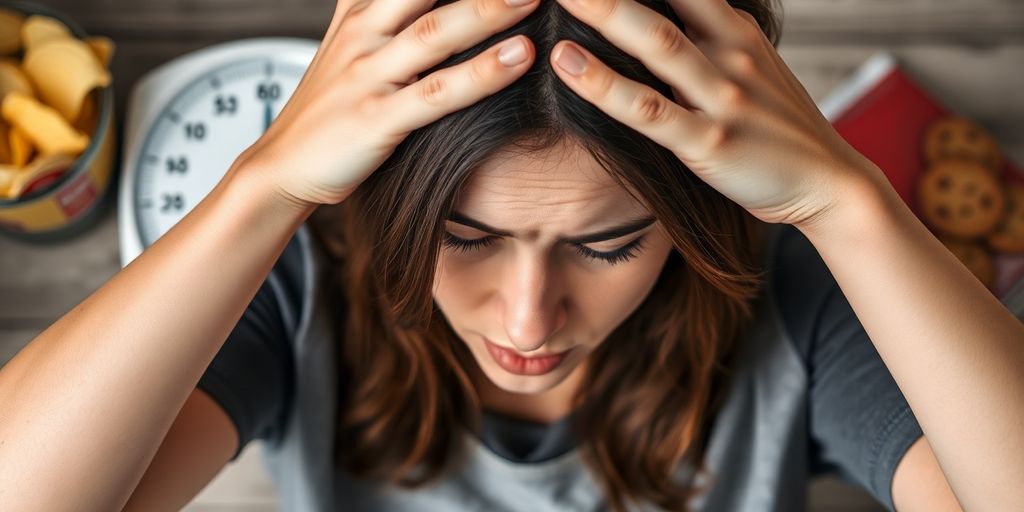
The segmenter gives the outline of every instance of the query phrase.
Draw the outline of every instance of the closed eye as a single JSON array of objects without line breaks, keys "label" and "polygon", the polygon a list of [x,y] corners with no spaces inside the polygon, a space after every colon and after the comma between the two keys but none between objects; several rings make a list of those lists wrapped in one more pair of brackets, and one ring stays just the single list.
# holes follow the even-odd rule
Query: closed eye
[{"label": "closed eye", "polygon": [[[605,262],[612,265],[634,258],[643,247],[644,234],[623,246],[613,251],[597,251],[580,244],[571,244],[577,253],[584,257]],[[466,253],[487,247],[496,242],[499,237],[491,236],[470,240],[457,237],[446,231],[443,242],[445,246],[450,247],[459,252]]]}]

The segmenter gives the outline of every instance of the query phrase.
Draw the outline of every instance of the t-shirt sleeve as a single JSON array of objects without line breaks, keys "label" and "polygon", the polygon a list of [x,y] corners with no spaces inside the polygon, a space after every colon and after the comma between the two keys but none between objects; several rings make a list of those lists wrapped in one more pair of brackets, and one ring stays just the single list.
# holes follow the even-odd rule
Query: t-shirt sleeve
[{"label": "t-shirt sleeve", "polygon": [[301,309],[303,274],[303,262],[301,246],[297,237],[293,236],[238,322],[198,382],[197,388],[206,392],[223,408],[237,429],[239,439],[238,448],[230,460],[234,461],[249,442],[256,439],[277,443],[282,435],[292,397],[294,376],[292,344]]},{"label": "t-shirt sleeve", "polygon": [[834,472],[847,482],[864,488],[890,510],[894,509],[891,493],[891,485],[895,468],[908,449],[923,433],[905,398],[826,265],[814,247],[798,229],[788,226],[780,232],[775,264],[777,301],[789,334],[803,357],[809,376],[809,423],[811,466],[812,473]]}]

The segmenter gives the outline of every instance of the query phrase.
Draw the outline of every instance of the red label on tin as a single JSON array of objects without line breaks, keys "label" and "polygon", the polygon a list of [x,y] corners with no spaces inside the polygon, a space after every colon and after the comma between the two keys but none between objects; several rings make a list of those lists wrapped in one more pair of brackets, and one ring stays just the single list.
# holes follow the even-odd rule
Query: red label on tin
[{"label": "red label on tin", "polygon": [[25,196],[39,189],[43,189],[47,187],[59,178],[67,168],[58,168],[47,172],[28,184],[23,190],[20,195]]},{"label": "red label on tin", "polygon": [[98,196],[88,173],[81,173],[56,194],[57,201],[69,220],[72,220],[91,205]]}]

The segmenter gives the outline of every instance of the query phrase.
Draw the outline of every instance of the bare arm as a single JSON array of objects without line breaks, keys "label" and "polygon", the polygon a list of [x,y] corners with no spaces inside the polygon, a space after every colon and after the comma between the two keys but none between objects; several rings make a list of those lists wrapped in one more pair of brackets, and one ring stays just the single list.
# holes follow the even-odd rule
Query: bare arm
[{"label": "bare arm", "polygon": [[121,512],[146,512],[179,511],[192,501],[227,465],[238,447],[239,437],[232,419],[211,396],[197,387],[189,396],[124,508]]},{"label": "bare arm", "polygon": [[848,188],[847,200],[815,224],[799,227],[820,253],[910,405],[953,493],[965,510],[1012,510],[1024,503],[1024,495],[1019,484],[1024,475],[1024,377],[1024,325],[982,285],[965,266],[928,231],[886,181],[880,169],[871,172],[877,178],[865,188]]},{"label": "bare arm", "polygon": [[0,500],[8,510],[120,510],[127,502],[190,393],[240,317],[294,233],[313,209],[287,200],[246,171],[241,157],[215,189],[172,229],[104,285],[35,338],[0,371]]},{"label": "bare arm", "polygon": [[922,435],[907,451],[896,467],[892,482],[892,497],[895,510],[901,512],[963,512],[944,475],[926,438]]},{"label": "bare arm", "polygon": [[[144,474],[182,406],[296,230],[318,204],[335,204],[346,199],[393,151],[410,132],[472,104],[515,81],[530,68],[535,52],[527,37],[509,37],[471,59],[419,78],[416,74],[522,20],[539,2],[513,7],[500,0],[454,2],[431,11],[432,2],[416,0],[397,10],[390,4],[340,0],[328,31],[297,89],[257,143],[263,165],[246,169],[245,153],[207,198],[136,260],[38,336],[0,372],[0,502],[5,510],[121,510]],[[510,56],[521,58],[501,59],[502,49],[517,49]],[[365,26],[390,27],[367,33]],[[337,141],[349,141],[341,153]]]}]

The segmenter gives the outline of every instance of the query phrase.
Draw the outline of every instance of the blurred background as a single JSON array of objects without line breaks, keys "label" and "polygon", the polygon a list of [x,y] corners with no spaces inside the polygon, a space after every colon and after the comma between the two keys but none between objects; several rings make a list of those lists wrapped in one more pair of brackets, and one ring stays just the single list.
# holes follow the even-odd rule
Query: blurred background
[{"label": "blurred background", "polygon": [[[1024,3],[1019,0],[782,0],[783,30],[779,52],[816,101],[820,101],[845,82],[871,56],[883,50],[897,57],[903,70],[947,109],[976,121],[991,133],[1009,160],[1024,164],[1024,31]],[[108,36],[117,46],[109,66],[113,78],[115,127],[123,127],[127,98],[132,87],[144,73],[176,57],[218,43],[249,37],[286,36],[320,39],[329,22],[335,5],[331,0],[52,0],[36,2],[61,12],[90,34]],[[41,244],[0,236],[0,366],[35,336],[120,270],[116,202],[109,197],[97,212],[95,222],[75,236],[55,243]],[[250,444],[240,461],[226,468],[185,510],[194,511],[276,511],[274,492],[257,458],[259,446]],[[809,488],[811,510],[839,512],[885,510],[864,492],[830,477],[817,480]]]}]

